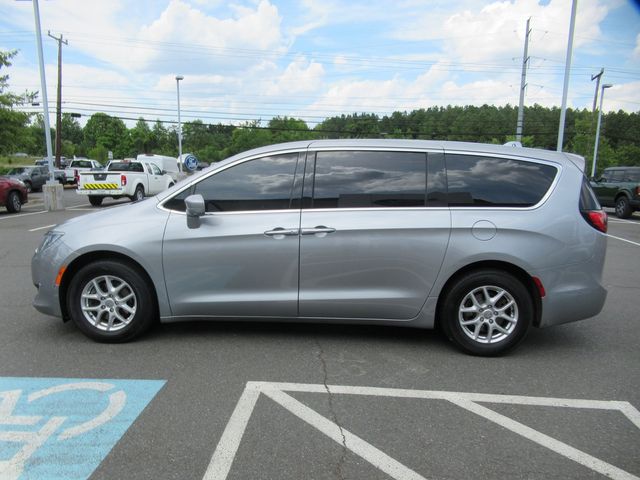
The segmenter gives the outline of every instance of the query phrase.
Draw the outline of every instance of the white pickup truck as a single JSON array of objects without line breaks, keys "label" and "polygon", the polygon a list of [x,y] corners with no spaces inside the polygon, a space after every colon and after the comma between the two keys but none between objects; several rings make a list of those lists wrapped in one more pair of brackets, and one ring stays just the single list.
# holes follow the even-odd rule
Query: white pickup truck
[{"label": "white pickup truck", "polygon": [[125,160],[115,160],[110,162],[104,170],[80,172],[77,193],[81,195],[87,195],[92,206],[100,206],[105,197],[117,198],[128,197],[133,201],[143,200],[145,196],[155,195],[172,186],[175,182],[172,177],[158,167],[155,163],[147,161]]},{"label": "white pickup truck", "polygon": [[83,158],[72,159],[65,170],[65,183],[74,184],[78,182],[78,177],[80,172],[85,171],[94,170],[98,170],[103,168],[102,164],[95,160]]}]

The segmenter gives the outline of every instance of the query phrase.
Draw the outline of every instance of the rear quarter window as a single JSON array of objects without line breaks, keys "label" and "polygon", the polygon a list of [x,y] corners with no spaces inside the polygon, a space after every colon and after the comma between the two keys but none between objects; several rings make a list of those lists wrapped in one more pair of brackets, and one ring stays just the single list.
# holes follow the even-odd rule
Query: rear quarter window
[{"label": "rear quarter window", "polygon": [[549,165],[532,162],[496,157],[459,154],[446,154],[445,159],[447,172],[448,200],[450,206],[479,207],[531,207],[540,202],[551,186],[557,174],[557,168]]}]

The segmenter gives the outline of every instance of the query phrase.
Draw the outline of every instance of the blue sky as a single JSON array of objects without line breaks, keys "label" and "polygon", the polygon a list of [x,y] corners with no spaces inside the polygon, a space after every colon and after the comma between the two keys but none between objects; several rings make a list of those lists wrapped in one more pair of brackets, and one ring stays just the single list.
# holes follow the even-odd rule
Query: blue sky
[{"label": "blue sky", "polygon": [[[518,104],[525,22],[531,16],[530,63],[525,105],[560,106],[565,56],[571,0],[456,1],[428,0],[367,1],[309,0],[295,1],[251,0],[231,2],[200,0],[127,1],[40,0],[49,101],[55,102],[57,44],[46,36],[47,30],[68,39],[69,45],[63,47],[63,110],[81,113],[84,118],[97,110],[123,117],[176,120],[176,74],[185,76],[180,86],[183,120],[200,118],[209,123],[235,123],[284,115],[300,117],[312,126],[328,116],[358,112],[389,113],[393,111],[451,105]],[[640,111],[640,6],[629,0],[583,0],[579,3],[568,104],[578,108],[591,108],[595,85],[590,76],[605,68],[604,82],[615,85],[606,92],[604,110]],[[12,91],[40,90],[35,45],[33,10],[30,1],[0,0],[0,50],[20,50],[9,72]]]}]

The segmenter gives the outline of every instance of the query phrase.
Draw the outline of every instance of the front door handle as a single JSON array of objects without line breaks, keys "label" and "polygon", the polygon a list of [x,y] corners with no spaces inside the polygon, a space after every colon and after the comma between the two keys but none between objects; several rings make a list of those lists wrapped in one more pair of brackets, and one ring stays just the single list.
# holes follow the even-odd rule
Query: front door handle
[{"label": "front door handle", "polygon": [[335,228],[327,227],[322,225],[311,228],[304,228],[301,230],[301,234],[304,235],[310,235],[323,234],[318,236],[324,236],[329,233],[333,233],[337,230]]},{"label": "front door handle", "polygon": [[278,227],[271,230],[265,231],[264,235],[272,237],[276,239],[281,239],[287,236],[297,236],[299,233],[299,229],[287,229],[280,227]]}]

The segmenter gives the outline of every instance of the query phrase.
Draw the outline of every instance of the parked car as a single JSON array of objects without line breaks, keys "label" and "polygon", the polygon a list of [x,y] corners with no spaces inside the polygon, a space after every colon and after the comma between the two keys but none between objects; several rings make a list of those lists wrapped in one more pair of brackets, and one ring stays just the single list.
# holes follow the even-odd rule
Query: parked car
[{"label": "parked car", "polygon": [[94,170],[102,170],[103,168],[102,164],[96,160],[89,159],[83,158],[77,158],[70,161],[68,166],[65,170],[65,183],[70,184],[77,184],[79,177],[80,172]]},{"label": "parked car", "polygon": [[23,204],[28,202],[28,197],[27,190],[23,182],[4,176],[0,176],[0,205],[5,207],[10,213],[16,213],[20,212]]},{"label": "parked car", "polygon": [[162,170],[153,162],[146,160],[142,161],[130,160],[114,160],[109,163],[104,171],[90,171],[80,172],[77,193],[88,197],[92,206],[100,206],[104,198],[109,197],[116,199],[128,196],[132,201],[141,201],[147,196],[152,196],[174,185],[175,181],[166,171]]},{"label": "parked car", "polygon": [[438,324],[450,339],[464,351],[479,355],[500,355],[520,343],[531,326],[546,327],[591,317],[600,313],[607,294],[601,282],[606,246],[607,219],[583,174],[584,158],[559,152],[468,143],[400,140],[325,140],[274,145],[239,154],[193,175],[153,199],[78,217],[49,231],[32,259],[32,276],[37,289],[34,305],[40,312],[72,320],[84,334],[99,341],[120,342],[139,336],[155,321],[172,322],[199,319],[282,319],[288,321],[389,325],[431,328]]},{"label": "parked car", "polygon": [[640,167],[613,167],[605,169],[602,175],[599,179],[591,181],[591,185],[598,198],[599,202],[606,207],[614,207],[617,217],[625,219],[631,217],[634,211],[640,211]]},{"label": "parked car", "polygon": [[36,191],[41,189],[48,179],[49,176],[48,169],[40,166],[35,166],[18,166],[11,169],[6,175],[9,177],[23,182],[28,192]]},{"label": "parked car", "polygon": [[[64,170],[62,169],[58,169],[54,168],[54,179],[59,183],[63,185],[65,185],[66,181],[66,174]],[[48,179],[49,171],[48,165],[43,165],[41,168],[43,169]]]},{"label": "parked car", "polygon": [[[35,164],[40,166],[44,165],[48,165],[48,159],[44,158],[35,161]],[[67,165],[66,156],[65,158],[64,156],[60,158],[60,167],[61,169],[65,169]],[[55,165],[55,159],[53,159],[54,167]]]}]

